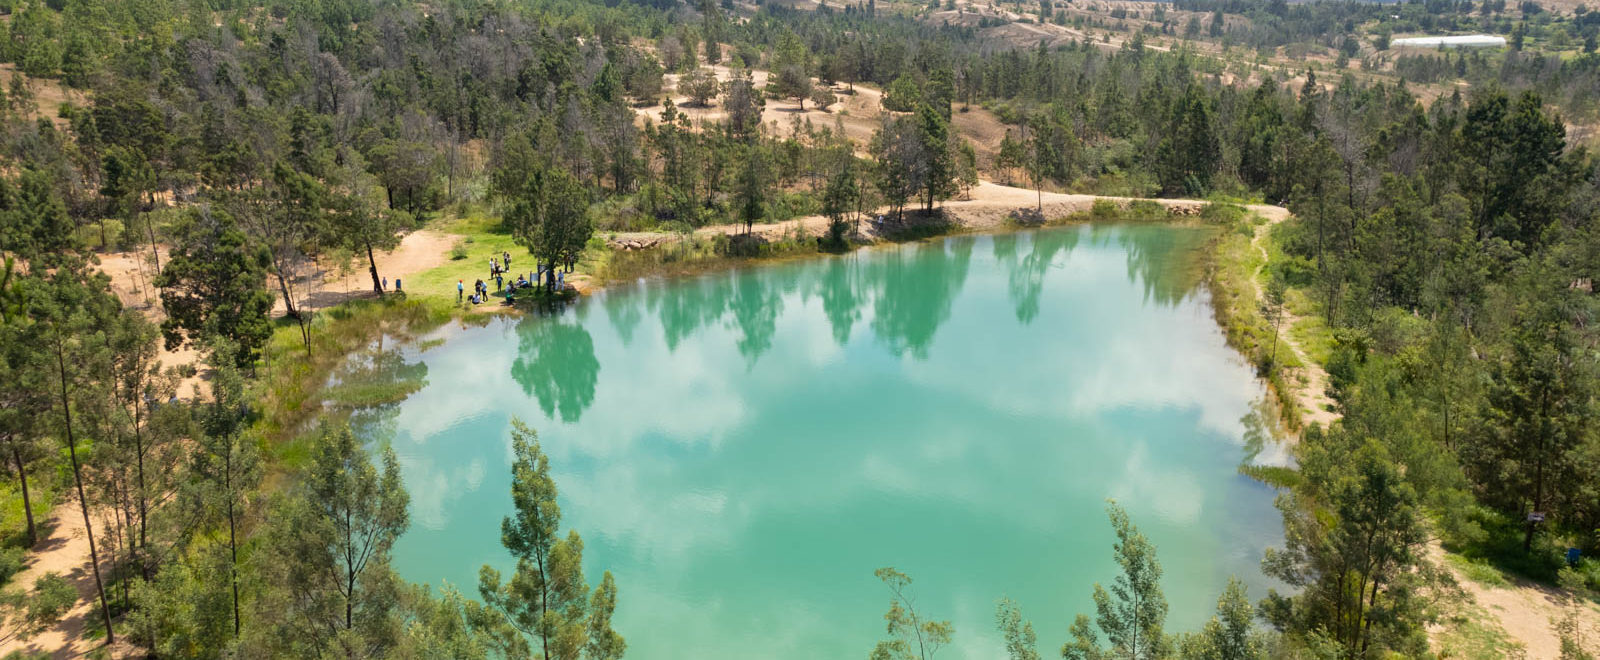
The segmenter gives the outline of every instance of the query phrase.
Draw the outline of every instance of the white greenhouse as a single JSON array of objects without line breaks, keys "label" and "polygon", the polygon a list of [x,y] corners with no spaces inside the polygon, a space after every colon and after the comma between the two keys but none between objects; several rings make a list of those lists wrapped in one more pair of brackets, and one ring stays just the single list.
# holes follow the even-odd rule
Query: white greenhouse
[{"label": "white greenhouse", "polygon": [[1495,48],[1504,47],[1507,42],[1502,36],[1481,35],[1438,36],[1395,38],[1390,43],[1391,48]]}]

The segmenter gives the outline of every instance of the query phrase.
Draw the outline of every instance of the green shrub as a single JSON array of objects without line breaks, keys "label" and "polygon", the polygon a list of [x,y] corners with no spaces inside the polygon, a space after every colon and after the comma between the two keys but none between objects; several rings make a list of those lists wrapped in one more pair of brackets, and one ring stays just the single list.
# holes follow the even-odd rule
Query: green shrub
[{"label": "green shrub", "polygon": [[53,625],[75,604],[78,598],[78,591],[68,580],[57,573],[51,572],[42,576],[36,581],[30,598],[27,603],[28,619],[34,625],[41,628]]},{"label": "green shrub", "polygon": [[1092,205],[1089,214],[1092,221],[1114,221],[1121,218],[1121,211],[1116,202],[1103,199],[1096,199]]},{"label": "green shrub", "polygon": [[1168,219],[1170,214],[1166,207],[1158,202],[1150,200],[1135,200],[1130,202],[1124,217],[1129,220],[1146,221],[1160,221]]},{"label": "green shrub", "polygon": [[450,252],[452,260],[465,260],[468,256],[468,251],[464,241],[458,240],[453,245]]},{"label": "green shrub", "polygon": [[1209,203],[1201,208],[1199,216],[1203,221],[1213,224],[1230,225],[1243,220],[1246,215],[1246,209],[1236,204],[1218,203]]},{"label": "green shrub", "polygon": [[11,578],[23,568],[25,549],[18,547],[0,548],[0,587],[9,582]]}]

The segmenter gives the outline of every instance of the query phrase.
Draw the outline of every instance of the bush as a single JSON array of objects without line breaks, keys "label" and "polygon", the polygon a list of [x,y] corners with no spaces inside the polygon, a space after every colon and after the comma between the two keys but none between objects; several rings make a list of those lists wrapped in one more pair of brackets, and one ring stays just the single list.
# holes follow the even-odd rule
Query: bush
[{"label": "bush", "polygon": [[767,240],[759,234],[746,234],[728,235],[719,233],[713,239],[713,250],[717,255],[725,257],[755,257],[760,256]]},{"label": "bush", "polygon": [[18,547],[0,548],[0,587],[9,582],[12,577],[22,569],[25,555],[25,549]]},{"label": "bush", "polygon": [[1219,203],[1208,203],[1200,209],[1199,216],[1202,220],[1208,223],[1224,225],[1231,225],[1244,219],[1246,215],[1245,208],[1235,204]]},{"label": "bush", "polygon": [[29,621],[37,627],[41,628],[53,625],[75,604],[78,598],[78,591],[68,580],[57,573],[51,572],[40,577],[36,582],[27,605]]},{"label": "bush", "polygon": [[830,220],[828,225],[826,235],[819,238],[818,243],[820,250],[832,252],[842,252],[849,248],[848,235],[851,223],[844,220]]},{"label": "bush", "polygon": [[1117,203],[1109,200],[1101,199],[1097,199],[1092,204],[1089,214],[1091,220],[1104,222],[1105,221],[1114,221],[1120,219],[1121,211]]},{"label": "bush", "polygon": [[452,260],[465,260],[468,256],[468,251],[464,242],[460,240],[457,240],[452,247],[450,254]]},{"label": "bush", "polygon": [[1575,569],[1578,574],[1584,582],[1585,587],[1591,591],[1600,592],[1600,561],[1589,558],[1582,558],[1578,563]]}]

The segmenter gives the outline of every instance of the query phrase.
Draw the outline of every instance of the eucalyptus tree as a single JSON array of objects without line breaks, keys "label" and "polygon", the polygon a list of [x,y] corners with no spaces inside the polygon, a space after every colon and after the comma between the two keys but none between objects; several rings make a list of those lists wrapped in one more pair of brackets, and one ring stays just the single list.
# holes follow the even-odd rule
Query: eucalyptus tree
[{"label": "eucalyptus tree", "polygon": [[243,541],[245,518],[251,507],[251,498],[263,475],[262,457],[254,439],[246,434],[256,415],[249,403],[244,379],[237,366],[236,347],[224,338],[214,339],[207,359],[212,367],[211,396],[198,410],[199,433],[196,437],[189,463],[191,478],[186,484],[184,495],[185,506],[196,518],[225,524],[228,559],[227,578],[231,595],[233,634],[237,637],[242,629],[240,589],[241,577],[240,547]]},{"label": "eucalyptus tree", "polygon": [[1171,656],[1172,642],[1163,631],[1168,605],[1160,586],[1162,570],[1153,545],[1131,522],[1125,510],[1115,502],[1109,502],[1107,509],[1117,540],[1113,547],[1115,560],[1121,570],[1109,591],[1096,582],[1092,596],[1096,606],[1095,626],[1106,636],[1109,647],[1102,647],[1088,617],[1079,613],[1070,630],[1073,639],[1062,647],[1062,655],[1069,660],[1099,660],[1103,659],[1152,660]]},{"label": "eucalyptus tree", "polygon": [[381,468],[375,465],[347,425],[325,427],[317,436],[313,459],[302,482],[280,498],[264,536],[257,567],[268,578],[270,587],[258,594],[252,614],[262,621],[245,636],[240,646],[250,653],[278,656],[361,657],[384,656],[395,651],[402,642],[403,585],[389,564],[393,544],[409,525],[409,498],[402,485],[398,460],[387,446],[378,452]]},{"label": "eucalyptus tree", "polygon": [[932,620],[917,610],[909,589],[912,582],[911,577],[889,566],[875,570],[874,574],[886,585],[891,595],[890,609],[885,613],[886,631],[890,638],[877,643],[869,656],[873,660],[927,660],[952,641],[955,627],[947,620]]},{"label": "eucalyptus tree", "polygon": [[101,422],[103,446],[96,451],[96,461],[107,476],[100,485],[111,493],[111,501],[127,528],[128,558],[146,579],[154,573],[156,559],[150,549],[150,520],[152,511],[162,506],[173,493],[180,452],[176,440],[186,431],[187,411],[183,406],[167,403],[176,399],[177,379],[174,373],[162,369],[158,347],[159,332],[153,324],[136,311],[123,310],[109,321],[104,338],[108,371],[97,386],[105,390],[107,408]]},{"label": "eucalyptus tree", "polygon": [[[593,226],[588,216],[589,192],[572,174],[563,168],[553,167],[536,170],[528,175],[510,210],[506,212],[504,221],[510,227],[515,241],[529,250],[539,261],[550,265],[565,264],[569,269],[579,256],[593,233]],[[554,280],[552,274],[548,280],[553,286]]]},{"label": "eucalyptus tree", "polygon": [[996,618],[997,626],[1005,641],[1008,660],[1040,660],[1037,648],[1037,638],[1031,622],[1024,621],[1019,607],[1010,599],[1003,599],[997,604]]},{"label": "eucalyptus tree", "polygon": [[548,660],[613,660],[621,657],[626,647],[624,638],[612,629],[610,623],[617,597],[615,583],[609,571],[604,574],[601,585],[590,595],[582,571],[583,541],[574,529],[563,538],[559,535],[560,517],[556,485],[551,477],[548,457],[542,452],[536,432],[514,417],[512,421],[512,498],[515,512],[502,521],[502,543],[517,561],[514,573],[505,581],[498,570],[486,564],[480,570],[479,592],[484,604],[473,608],[471,617],[482,622],[502,652],[511,657],[529,657],[536,643],[539,656]]},{"label": "eucalyptus tree", "polygon": [[[0,325],[0,454],[5,466],[18,480],[25,523],[24,532],[27,546],[32,547],[38,539],[29,475],[36,463],[53,454],[43,434],[45,427],[40,417],[52,408],[48,387],[42,380],[46,373],[38,368],[37,347],[29,343],[28,320],[17,314]],[[11,292],[11,282],[7,282],[7,293]]]},{"label": "eucalyptus tree", "polygon": [[1262,635],[1253,627],[1254,609],[1248,598],[1246,587],[1236,578],[1230,578],[1228,585],[1218,600],[1216,614],[1206,622],[1200,632],[1182,636],[1180,656],[1187,660],[1263,660],[1267,659],[1266,645]]},{"label": "eucalyptus tree", "polygon": [[1262,605],[1262,616],[1287,635],[1304,636],[1315,630],[1351,658],[1385,650],[1406,655],[1420,654],[1427,648],[1423,626],[1429,613],[1421,600],[1440,585],[1438,572],[1423,556],[1427,533],[1417,493],[1385,447],[1375,440],[1360,440],[1336,427],[1330,434],[1309,433],[1301,456],[1303,484],[1279,500],[1279,507],[1284,513],[1285,547],[1267,551],[1262,570],[1299,591],[1291,596],[1271,590]]}]

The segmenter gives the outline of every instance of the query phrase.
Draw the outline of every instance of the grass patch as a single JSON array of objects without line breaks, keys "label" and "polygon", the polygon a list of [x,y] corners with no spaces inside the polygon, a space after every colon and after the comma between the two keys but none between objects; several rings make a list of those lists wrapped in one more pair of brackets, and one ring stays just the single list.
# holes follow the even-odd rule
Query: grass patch
[{"label": "grass patch", "polygon": [[[1335,344],[1334,335],[1320,315],[1305,315],[1295,310],[1297,318],[1293,326],[1287,329],[1289,335],[1303,351],[1308,359],[1318,364],[1327,364],[1332,354]],[[1302,293],[1295,289],[1286,296],[1286,300],[1291,300]],[[1291,310],[1296,308],[1293,303],[1286,304]]]},{"label": "grass patch", "polygon": [[1508,658],[1526,658],[1526,651],[1521,645],[1511,640],[1482,607],[1461,601],[1453,611],[1442,617],[1435,647],[1438,657],[1442,660],[1502,660]]},{"label": "grass patch", "polygon": [[441,266],[415,274],[404,280],[406,294],[414,299],[456,304],[457,282],[462,281],[470,294],[473,283],[480,278],[489,281],[492,289],[493,283],[489,276],[489,258],[500,259],[504,252],[512,256],[512,273],[531,273],[535,268],[535,260],[525,248],[516,244],[511,234],[501,226],[500,219],[481,209],[472,209],[464,215],[448,216],[434,222],[433,229],[463,236],[451,249],[451,259]]},{"label": "grass patch", "polygon": [[1466,578],[1483,585],[1498,588],[1505,588],[1511,586],[1509,582],[1501,571],[1493,566],[1487,561],[1482,559],[1474,560],[1455,553],[1446,553],[1445,558],[1447,563]]},{"label": "grass patch", "polygon": [[1238,469],[1239,473],[1262,483],[1281,489],[1294,489],[1302,482],[1302,475],[1293,468],[1281,466],[1249,465],[1240,465]]},{"label": "grass patch", "polygon": [[283,468],[295,468],[309,458],[309,426],[331,405],[391,401],[410,392],[398,392],[386,384],[342,381],[330,387],[331,376],[353,355],[383,336],[404,342],[435,328],[452,318],[451,307],[436,301],[391,295],[375,300],[355,300],[317,314],[311,322],[311,345],[309,353],[292,321],[282,320],[265,348],[252,393],[261,406],[262,415],[254,428],[269,455]]}]

